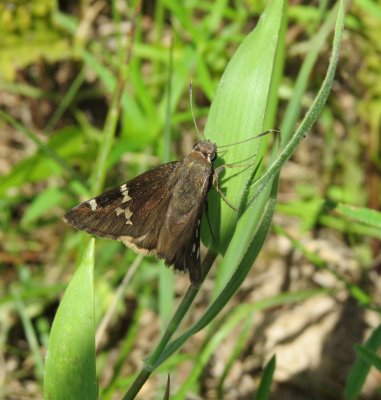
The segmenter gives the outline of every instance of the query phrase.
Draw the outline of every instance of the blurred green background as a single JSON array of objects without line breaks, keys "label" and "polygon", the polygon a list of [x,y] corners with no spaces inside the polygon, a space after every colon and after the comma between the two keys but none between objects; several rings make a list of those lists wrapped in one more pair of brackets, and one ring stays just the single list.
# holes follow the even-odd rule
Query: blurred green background
[{"label": "blurred green background", "polygon": [[[130,1],[3,1],[0,5],[0,319],[0,397],[6,399],[42,399],[43,364],[51,326],[59,301],[81,258],[88,237],[63,224],[64,211],[90,197],[97,186],[94,173],[99,147],[104,145],[105,123],[115,86],[125,78],[123,105],[117,120],[116,136],[107,159],[105,188],[113,187],[160,163],[185,156],[197,140],[189,106],[189,81],[193,79],[196,120],[202,132],[220,78],[234,51],[255,26],[266,1],[143,1],[140,8]],[[371,0],[356,0],[348,10],[339,63],[332,91],[320,119],[282,171],[276,215],[272,232],[255,267],[212,330],[197,334],[181,352],[166,362],[144,388],[143,399],[162,398],[168,371],[171,375],[173,398],[191,398],[191,392],[203,399],[253,399],[262,369],[273,354],[278,356],[273,379],[271,399],[341,399],[356,356],[354,343],[363,343],[380,323],[381,286],[380,145],[381,97],[381,4]],[[158,275],[163,272],[171,283],[172,275],[154,258],[142,258],[97,344],[97,370],[102,398],[119,398],[151,350],[173,309],[172,295],[166,297],[158,282]],[[318,91],[328,66],[333,26],[330,17],[334,4],[323,0],[314,2],[293,1],[289,3],[284,69],[279,91],[279,107],[275,129],[282,125],[299,80],[307,79],[294,114],[293,130]],[[100,324],[128,268],[138,256],[116,241],[97,240],[95,278],[96,322]],[[380,372],[372,367],[362,390],[363,399],[381,398]],[[197,319],[213,294],[213,269],[191,313],[190,323]],[[173,294],[175,305],[187,289],[187,277],[175,276]],[[251,310],[245,321],[228,319],[233,309],[246,305]],[[318,37],[321,44],[316,60],[311,57]],[[259,303],[264,299],[273,299],[267,304]]]}]

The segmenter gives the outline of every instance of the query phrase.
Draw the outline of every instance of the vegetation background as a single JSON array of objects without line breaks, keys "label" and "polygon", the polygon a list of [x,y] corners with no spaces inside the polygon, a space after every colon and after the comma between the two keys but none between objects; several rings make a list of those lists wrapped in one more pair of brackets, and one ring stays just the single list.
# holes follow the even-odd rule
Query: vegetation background
[{"label": "vegetation background", "polygon": [[[32,2],[5,1],[0,4],[0,277],[0,397],[6,399],[43,399],[44,360],[52,322],[62,295],[82,257],[87,237],[62,223],[63,212],[101,189],[103,182],[94,178],[99,149],[107,145],[104,140],[115,84],[125,82],[125,104],[117,116],[116,136],[106,160],[107,179],[104,187],[114,187],[152,167],[188,153],[197,139],[189,107],[189,81],[193,78],[196,119],[202,131],[220,78],[237,47],[255,26],[266,2],[260,1],[208,1],[190,0],[180,3],[164,0],[133,3],[122,1],[64,1],[40,0]],[[368,0],[356,0],[348,8],[340,58],[332,92],[318,122],[282,170],[276,212],[270,234],[253,268],[237,293],[210,327],[194,335],[178,353],[163,363],[142,389],[140,399],[163,398],[167,373],[171,375],[171,398],[208,399],[249,399],[258,397],[258,387],[264,368],[270,378],[272,399],[334,399],[362,397],[368,399],[381,399],[380,360],[374,355],[380,344],[381,262],[380,170],[381,72],[381,4]],[[175,276],[154,258],[142,258],[115,241],[97,240],[94,284],[98,382],[102,399],[118,399],[136,376],[187,289],[187,276]],[[334,20],[330,17],[335,5],[325,1],[309,2],[291,1],[288,7],[288,24],[285,39],[284,70],[278,92],[279,100],[276,127],[281,127],[293,98],[300,96],[299,122],[322,84],[329,61]],[[218,261],[204,284],[182,330],[199,319],[213,296]],[[318,59],[310,58],[319,38]],[[304,79],[307,85],[301,90],[297,83]],[[362,343],[372,343],[367,347],[354,347]]]}]

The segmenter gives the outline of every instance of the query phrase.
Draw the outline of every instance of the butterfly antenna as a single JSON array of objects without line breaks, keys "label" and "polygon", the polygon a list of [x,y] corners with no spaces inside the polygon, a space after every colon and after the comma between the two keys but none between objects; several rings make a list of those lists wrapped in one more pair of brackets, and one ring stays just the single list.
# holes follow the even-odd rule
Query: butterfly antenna
[{"label": "butterfly antenna", "polygon": [[235,145],[244,143],[261,137],[266,135],[270,133],[276,133],[280,134],[281,133],[280,130],[276,129],[272,129],[265,131],[255,136],[245,140],[226,145],[218,146],[219,149],[232,146]]},{"label": "butterfly antenna", "polygon": [[194,113],[193,108],[193,84],[191,79],[190,83],[189,88],[190,104],[191,112],[193,120],[195,127],[197,133],[199,138],[205,139],[203,135],[201,135],[198,129]]}]

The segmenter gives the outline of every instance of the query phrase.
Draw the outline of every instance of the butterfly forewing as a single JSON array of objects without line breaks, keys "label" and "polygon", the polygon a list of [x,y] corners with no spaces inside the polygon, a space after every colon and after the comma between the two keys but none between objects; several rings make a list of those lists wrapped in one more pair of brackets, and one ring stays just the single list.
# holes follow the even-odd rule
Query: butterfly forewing
[{"label": "butterfly forewing", "polygon": [[160,218],[160,202],[164,204],[170,194],[168,186],[168,180],[176,168],[177,162],[174,162],[162,165],[135,178],[130,181],[123,184],[77,206],[66,213],[65,218],[71,224],[78,229],[103,237],[118,239],[122,236],[130,236],[134,238],[138,238],[147,233],[155,234],[152,230],[152,225],[157,218]]}]

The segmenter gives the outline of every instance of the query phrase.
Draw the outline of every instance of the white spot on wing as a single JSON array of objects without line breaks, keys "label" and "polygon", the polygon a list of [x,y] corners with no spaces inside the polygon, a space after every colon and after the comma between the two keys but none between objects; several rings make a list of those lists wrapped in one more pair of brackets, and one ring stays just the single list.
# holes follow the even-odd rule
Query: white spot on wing
[{"label": "white spot on wing", "polygon": [[122,184],[124,185],[121,185],[120,189],[121,193],[123,196],[122,204],[123,203],[125,203],[131,200],[131,198],[128,193],[128,189],[126,184]]},{"label": "white spot on wing", "polygon": [[124,215],[126,219],[126,224],[132,224],[131,220],[130,220],[133,214],[129,208],[126,208],[124,211],[122,208],[118,207],[115,210],[115,211],[118,217],[120,214],[124,214]]},{"label": "white spot on wing", "polygon": [[194,243],[192,248],[192,252],[195,253],[196,249],[196,243]]},{"label": "white spot on wing", "polygon": [[125,217],[127,221],[125,222],[128,224],[132,224],[131,220],[130,220],[133,214],[129,208],[127,208],[126,210],[125,208],[124,214],[125,212]]},{"label": "white spot on wing", "polygon": [[95,199],[92,199],[88,201],[88,203],[90,206],[92,211],[95,211],[97,207],[97,203]]}]

